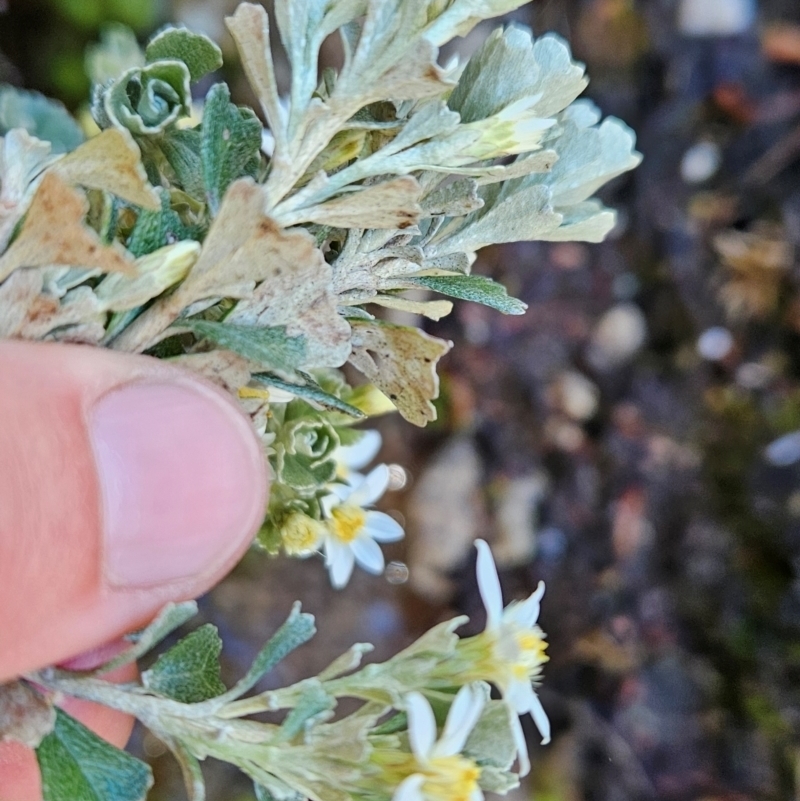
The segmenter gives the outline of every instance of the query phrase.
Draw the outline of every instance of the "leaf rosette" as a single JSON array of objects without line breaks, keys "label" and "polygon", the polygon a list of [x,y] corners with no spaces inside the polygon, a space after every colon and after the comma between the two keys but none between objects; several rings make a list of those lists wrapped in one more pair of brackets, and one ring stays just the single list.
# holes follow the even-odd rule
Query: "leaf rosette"
[{"label": "leaf rosette", "polygon": [[190,72],[186,64],[177,60],[160,60],[143,67],[134,67],[125,72],[109,86],[99,90],[102,94],[102,111],[109,124],[127,129],[138,135],[151,135],[163,132],[181,118],[189,115],[191,111]]}]

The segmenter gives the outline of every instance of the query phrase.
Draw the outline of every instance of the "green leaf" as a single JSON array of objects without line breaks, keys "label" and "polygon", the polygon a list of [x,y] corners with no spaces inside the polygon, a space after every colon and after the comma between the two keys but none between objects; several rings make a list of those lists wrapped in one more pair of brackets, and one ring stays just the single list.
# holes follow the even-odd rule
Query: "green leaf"
[{"label": "green leaf", "polygon": [[204,199],[205,193],[202,176],[202,164],[201,157],[202,135],[199,129],[168,129],[159,141],[159,145],[167,161],[174,171],[179,183],[187,193],[198,199]]},{"label": "green leaf", "polygon": [[195,82],[208,73],[220,68],[223,62],[221,49],[205,35],[194,33],[183,27],[169,27],[154,36],[149,42],[146,47],[145,55],[148,62],[160,60],[178,60],[184,62],[189,70],[191,81]]},{"label": "green leaf", "polygon": [[190,115],[191,108],[190,78],[186,65],[179,61],[157,61],[144,67],[129,69],[106,90],[102,90],[99,95],[102,99],[102,108],[110,124],[130,130],[133,134],[144,135],[159,134],[174,124],[178,119]]},{"label": "green leaf", "polygon": [[336,705],[336,699],[325,691],[317,679],[310,679],[302,692],[295,706],[287,715],[282,724],[281,738],[287,741],[291,740],[315,723],[324,718]]},{"label": "green leaf", "polygon": [[218,345],[266,367],[290,373],[301,365],[305,357],[305,340],[303,336],[291,337],[287,335],[285,327],[251,327],[200,320],[181,319],[176,322],[177,326],[188,329],[196,335],[210,340]]},{"label": "green leaf", "polygon": [[441,294],[486,305],[505,314],[516,315],[523,315],[528,306],[521,301],[508,295],[504,286],[485,276],[473,275],[459,275],[457,276],[416,276],[409,279],[411,281]]},{"label": "green leaf", "polygon": [[160,656],[152,667],[142,674],[142,684],[153,692],[184,703],[195,703],[209,699],[224,693],[226,689],[220,678],[219,656],[222,648],[222,642],[217,632],[217,628],[211,624],[205,624],[182,639],[168,651]]},{"label": "green leaf", "polygon": [[367,415],[360,410],[324,390],[315,382],[308,377],[304,386],[283,380],[276,376],[266,373],[252,374],[252,379],[260,383],[290,392],[302,399],[321,406],[326,409],[339,411],[357,419],[366,419]]},{"label": "green leaf", "polygon": [[134,645],[92,673],[105,673],[132,662],[143,656],[166,637],[197,613],[197,604],[193,601],[189,601],[177,604],[171,602],[164,607],[152,623],[141,631],[127,637],[134,641]]},{"label": "green leaf", "polygon": [[170,201],[168,193],[162,191],[161,196],[162,207],[160,211],[141,210],[126,246],[129,251],[137,258],[150,253],[165,245],[189,238],[189,233],[178,215],[170,206]]},{"label": "green leaf", "polygon": [[300,611],[300,604],[296,601],[287,620],[262,649],[243,678],[230,690],[225,695],[227,699],[236,699],[248,691],[268,672],[292,651],[309,640],[316,632],[314,616]]},{"label": "green leaf", "polygon": [[230,103],[230,91],[224,83],[214,85],[207,94],[204,109],[201,152],[203,175],[208,200],[213,214],[217,213],[222,198],[229,185],[236,179],[248,176],[254,177],[260,163],[262,125],[252,110],[238,107]]},{"label": "green leaf", "polygon": [[8,85],[0,85],[0,136],[4,136],[12,128],[23,128],[31,135],[41,140],[52,143],[52,153],[64,153],[72,150],[84,141],[84,136],[78,124],[62,104],[49,99],[37,92],[24,91]]},{"label": "green leaf", "polygon": [[144,763],[104,741],[80,723],[59,709],[54,730],[43,739],[36,752],[41,774],[44,801],[143,801],[153,781],[150,768]]}]

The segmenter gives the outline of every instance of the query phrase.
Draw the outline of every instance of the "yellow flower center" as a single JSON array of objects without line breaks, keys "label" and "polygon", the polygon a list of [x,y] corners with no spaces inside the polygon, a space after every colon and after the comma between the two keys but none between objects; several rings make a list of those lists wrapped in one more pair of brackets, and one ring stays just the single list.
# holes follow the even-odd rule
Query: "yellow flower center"
[{"label": "yellow flower center", "polygon": [[360,533],[365,526],[366,518],[366,513],[360,507],[346,504],[342,504],[333,508],[331,514],[330,528],[338,539],[347,544],[351,543]]},{"label": "yellow flower center", "polygon": [[321,523],[299,512],[292,514],[285,520],[281,529],[281,536],[284,549],[288,555],[307,555],[315,550],[323,538],[324,528]]},{"label": "yellow flower center", "polygon": [[434,757],[430,759],[420,772],[425,778],[422,788],[423,795],[432,801],[468,801],[477,788],[481,770],[474,762],[459,755],[452,756]]},{"label": "yellow flower center", "polygon": [[538,677],[541,665],[549,659],[545,652],[547,644],[538,632],[538,628],[534,629],[526,629],[515,627],[510,633],[516,646],[516,658],[511,660],[510,669],[514,677],[521,680]]}]

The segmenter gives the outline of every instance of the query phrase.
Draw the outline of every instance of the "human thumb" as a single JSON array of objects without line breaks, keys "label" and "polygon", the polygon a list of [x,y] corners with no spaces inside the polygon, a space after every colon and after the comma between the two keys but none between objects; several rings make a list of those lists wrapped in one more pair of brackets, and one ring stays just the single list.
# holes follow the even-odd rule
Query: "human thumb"
[{"label": "human thumb", "polygon": [[246,549],[265,512],[267,480],[262,448],[246,417],[223,392],[162,361],[79,346],[5,341],[0,343],[0,681],[89,651],[149,621],[166,602],[194,598],[219,581]]}]

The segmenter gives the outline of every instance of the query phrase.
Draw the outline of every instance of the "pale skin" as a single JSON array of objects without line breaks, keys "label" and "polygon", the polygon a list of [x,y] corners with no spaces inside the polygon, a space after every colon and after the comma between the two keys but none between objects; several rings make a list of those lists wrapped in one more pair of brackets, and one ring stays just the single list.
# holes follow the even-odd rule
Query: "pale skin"
[{"label": "pale skin", "polygon": [[[145,625],[168,602],[195,598],[216,584],[242,556],[263,518],[267,492],[267,477],[260,442],[231,398],[209,384],[161,361],[81,346],[0,341],[0,683],[53,663],[87,667],[101,662],[125,633]],[[12,742],[0,743],[0,801],[41,801],[41,789],[33,751]],[[65,709],[115,744],[123,747],[131,731],[131,719],[87,702],[66,701]],[[112,678],[129,681],[134,672],[126,667]]]}]

